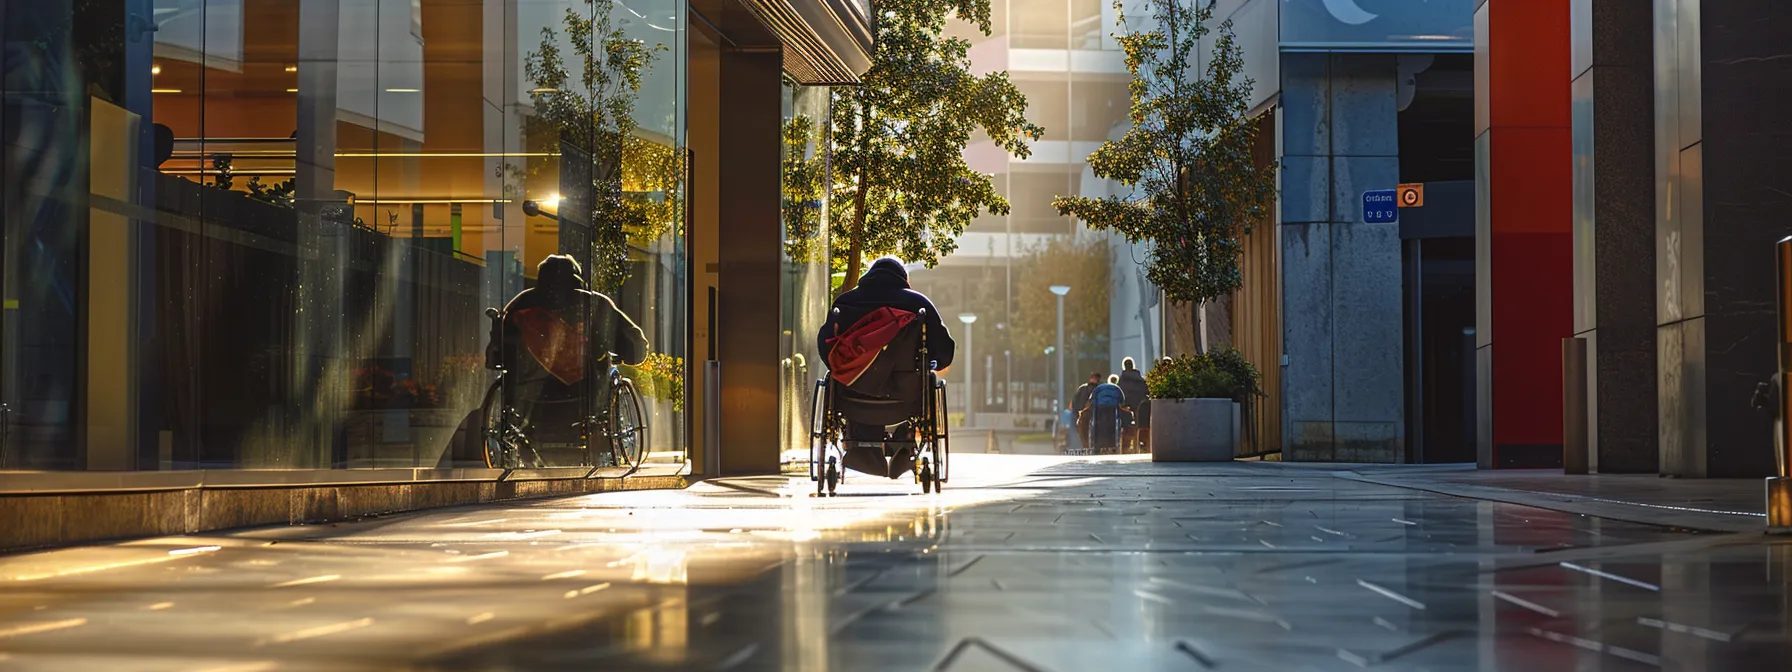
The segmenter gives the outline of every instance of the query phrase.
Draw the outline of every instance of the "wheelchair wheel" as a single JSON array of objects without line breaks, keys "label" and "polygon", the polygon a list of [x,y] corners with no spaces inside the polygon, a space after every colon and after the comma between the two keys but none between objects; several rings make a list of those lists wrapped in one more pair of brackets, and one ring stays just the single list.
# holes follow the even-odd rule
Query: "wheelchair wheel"
[{"label": "wheelchair wheel", "polygon": [[640,402],[632,382],[623,380],[613,388],[609,405],[608,437],[612,454],[618,466],[627,466],[630,474],[634,473],[642,464],[646,448],[645,426]]},{"label": "wheelchair wheel", "polygon": [[817,484],[817,496],[825,494],[825,487],[823,483],[824,467],[827,454],[827,447],[831,436],[830,417],[826,396],[828,387],[826,381],[822,380],[817,382],[812,401],[810,423],[810,442],[807,463],[807,472],[810,479]]},{"label": "wheelchair wheel", "polygon": [[494,469],[506,468],[506,455],[510,453],[511,430],[505,410],[501,404],[503,378],[492,381],[484,397],[481,408],[482,451],[486,467]]},{"label": "wheelchair wheel", "polygon": [[947,425],[947,395],[943,385],[936,388],[934,395],[934,415],[932,423],[933,434],[931,438],[933,490],[937,492],[950,478],[950,462],[949,429]]}]

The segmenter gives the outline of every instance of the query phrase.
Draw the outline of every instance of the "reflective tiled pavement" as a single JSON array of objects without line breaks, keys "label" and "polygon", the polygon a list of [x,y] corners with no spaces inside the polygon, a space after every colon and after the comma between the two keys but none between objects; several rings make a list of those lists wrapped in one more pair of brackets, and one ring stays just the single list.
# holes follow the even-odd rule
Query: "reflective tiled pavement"
[{"label": "reflective tiled pavement", "polygon": [[1177,465],[1009,456],[963,456],[945,495],[910,495],[912,485],[853,478],[835,499],[812,499],[807,480],[738,479],[677,492],[640,492],[446,510],[330,526],[270,529],[208,538],[174,538],[7,557],[0,564],[0,670],[529,670],[653,669],[926,670],[1754,670],[1787,669],[1792,656],[1792,545],[1749,534],[1698,534],[1335,478],[1328,470],[1264,464]]}]

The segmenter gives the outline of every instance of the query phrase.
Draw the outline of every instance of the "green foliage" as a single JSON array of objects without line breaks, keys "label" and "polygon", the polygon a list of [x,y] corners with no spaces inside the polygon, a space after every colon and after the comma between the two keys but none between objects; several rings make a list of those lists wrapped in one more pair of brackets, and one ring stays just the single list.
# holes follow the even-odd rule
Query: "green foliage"
[{"label": "green foliage", "polygon": [[813,262],[818,253],[817,244],[820,240],[822,211],[822,201],[826,194],[826,163],[820,151],[811,156],[811,143],[818,138],[815,120],[803,115],[797,115],[787,121],[782,131],[783,151],[781,190],[781,206],[786,229],[785,252],[790,260],[801,263]]},{"label": "green foliage", "polygon": [[1051,285],[1066,285],[1073,288],[1064,300],[1064,324],[1067,349],[1083,351],[1088,349],[1076,347],[1108,333],[1110,320],[1110,249],[1105,239],[1094,236],[1077,237],[1055,236],[1028,250],[1012,265],[1015,280],[1012,325],[1016,350],[1036,355],[1057,342],[1057,297],[1048,290]]},{"label": "green foliage", "polygon": [[629,378],[637,390],[642,396],[671,402],[673,411],[682,411],[684,407],[684,382],[685,374],[683,358],[659,353],[651,353],[639,366],[623,365],[619,366],[625,376]]},{"label": "green foliage", "polygon": [[[564,174],[589,176],[589,184],[562,194],[557,214],[565,237],[573,227],[589,226],[589,234],[581,241],[588,250],[576,255],[586,267],[591,288],[607,293],[615,293],[628,277],[629,242],[651,241],[679,219],[683,158],[678,151],[637,136],[638,124],[632,116],[645,73],[664,44],[650,47],[640,40],[630,39],[613,17],[610,3],[586,2],[567,8],[560,31],[544,26],[538,48],[524,60],[524,75],[535,85],[530,94],[534,113],[524,124],[531,145],[549,154],[522,167],[504,163],[496,173],[506,180],[507,197],[521,197],[519,184],[553,166]],[[563,53],[560,36],[563,32],[573,52]]]},{"label": "green foliage", "polygon": [[1025,119],[1026,99],[1004,71],[978,76],[971,74],[968,40],[944,34],[948,17],[957,16],[990,35],[990,0],[881,0],[876,3],[876,53],[860,86],[833,89],[831,130],[835,176],[832,201],[846,215],[833,230],[833,254],[841,259],[847,288],[855,284],[863,259],[889,253],[930,267],[954,250],[955,239],[980,212],[1006,215],[1011,207],[996,191],[990,176],[970,169],[962,153],[977,132],[1014,157],[1029,156],[1028,141],[1042,137],[1043,129]]},{"label": "green foliage", "polygon": [[[262,183],[259,176],[251,176],[246,184],[247,194],[250,198],[270,204],[290,209],[295,207],[296,188],[294,178],[271,184]],[[234,157],[228,154],[213,155],[211,160],[212,172],[212,187],[221,190],[230,191],[235,189],[233,166]]]},{"label": "green foliage", "polygon": [[1131,193],[1104,197],[1060,197],[1053,202],[1060,214],[1074,216],[1093,228],[1118,231],[1131,241],[1153,240],[1146,276],[1173,301],[1203,302],[1231,292],[1243,284],[1238,259],[1252,223],[1267,214],[1275,198],[1275,166],[1257,167],[1252,157],[1257,121],[1247,116],[1254,81],[1241,75],[1243,58],[1228,21],[1220,25],[1204,72],[1198,72],[1194,51],[1211,29],[1212,3],[1205,0],[1150,0],[1156,27],[1118,37],[1131,78],[1130,130],[1120,139],[1107,142],[1088,158],[1093,174],[1131,187]]},{"label": "green foliage", "polygon": [[1245,357],[1243,353],[1234,348],[1226,347],[1208,354],[1207,359],[1215,369],[1225,372],[1232,378],[1236,386],[1231,394],[1227,395],[1242,403],[1249,398],[1267,396],[1261,388],[1262,375],[1254,364]]},{"label": "green foliage", "polygon": [[1235,349],[1228,348],[1205,355],[1187,355],[1160,362],[1145,376],[1151,398],[1176,399],[1209,398],[1228,398],[1243,404],[1253,397],[1265,396],[1260,388],[1261,375],[1254,365]]}]

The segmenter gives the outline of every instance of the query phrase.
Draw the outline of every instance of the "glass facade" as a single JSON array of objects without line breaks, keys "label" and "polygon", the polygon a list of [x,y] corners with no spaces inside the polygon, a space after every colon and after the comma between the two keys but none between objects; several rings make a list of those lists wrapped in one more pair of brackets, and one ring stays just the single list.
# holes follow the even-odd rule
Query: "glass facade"
[{"label": "glass facade", "polygon": [[[686,4],[635,0],[521,0],[490,2],[427,0],[49,0],[0,3],[3,241],[0,245],[0,401],[5,402],[2,469],[118,470],[486,467],[482,435],[497,374],[487,367],[493,327],[485,313],[537,284],[537,264],[553,253],[577,259],[589,288],[607,295],[647,338],[639,364],[620,367],[638,393],[649,463],[684,464],[689,282],[686,258]],[[538,466],[605,466],[592,451],[543,451]],[[613,321],[585,333],[595,349],[625,337]],[[610,379],[600,374],[566,385],[595,391]],[[606,412],[588,401],[579,418]]]},{"label": "glass facade", "polygon": [[814,339],[827,318],[828,303],[815,298],[831,296],[828,235],[831,158],[824,142],[831,118],[831,95],[828,87],[798,85],[787,81],[782,90],[783,131],[781,216],[784,226],[784,255],[781,283],[780,413],[781,452],[800,452],[807,459],[812,417],[810,412],[815,383],[828,371]]}]

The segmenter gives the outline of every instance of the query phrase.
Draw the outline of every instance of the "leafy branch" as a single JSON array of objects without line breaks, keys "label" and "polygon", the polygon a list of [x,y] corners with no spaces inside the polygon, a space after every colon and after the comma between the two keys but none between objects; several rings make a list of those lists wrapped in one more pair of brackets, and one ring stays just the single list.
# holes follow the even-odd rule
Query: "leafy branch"
[{"label": "leafy branch", "polygon": [[[560,30],[544,26],[538,48],[524,60],[524,76],[534,84],[529,96],[535,113],[525,120],[525,132],[532,147],[544,154],[521,167],[507,162],[496,168],[507,198],[523,197],[519,186],[553,168],[558,171],[560,199],[555,216],[561,222],[562,250],[582,258],[594,289],[614,294],[628,278],[630,243],[646,246],[682,220],[683,155],[675,149],[641,137],[633,114],[642,84],[656,54],[667,49],[663,43],[650,47],[643,41],[629,38],[610,15],[610,3],[590,0],[566,10]],[[562,49],[561,34],[571,46],[571,54]]]},{"label": "leafy branch", "polygon": [[815,245],[820,240],[823,198],[826,194],[826,163],[819,150],[811,156],[811,145],[817,138],[816,122],[808,116],[797,115],[786,121],[782,132],[783,152],[781,190],[781,207],[786,229],[785,252],[790,260],[801,263],[814,261],[819,251]]},{"label": "leafy branch", "polygon": [[1103,197],[1060,197],[1053,202],[1060,214],[1076,217],[1092,228],[1117,231],[1132,242],[1153,241],[1146,267],[1148,279],[1172,301],[1199,303],[1230,293],[1243,285],[1239,261],[1242,237],[1250,234],[1252,223],[1267,215],[1275,197],[1276,165],[1256,166],[1252,151],[1258,127],[1248,113],[1254,81],[1242,75],[1243,58],[1229,22],[1220,24],[1205,71],[1194,67],[1194,51],[1211,31],[1213,5],[1203,0],[1151,0],[1156,27],[1119,36],[1131,80],[1130,128],[1122,138],[1106,142],[1088,158],[1093,174],[1131,187],[1130,193]]},{"label": "leafy branch", "polygon": [[972,170],[964,158],[964,149],[978,132],[1013,157],[1029,156],[1028,142],[1043,137],[1043,129],[1025,119],[1026,99],[1005,72],[971,75],[968,40],[945,35],[946,20],[952,16],[967,20],[988,36],[991,32],[990,0],[879,0],[875,56],[859,87],[835,89],[832,94],[833,203],[849,204],[850,220],[833,231],[835,262],[845,268],[845,290],[855,285],[864,258],[890,253],[931,266],[955,250],[955,239],[979,213],[1007,215],[1011,204],[995,190],[991,176]]}]

